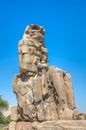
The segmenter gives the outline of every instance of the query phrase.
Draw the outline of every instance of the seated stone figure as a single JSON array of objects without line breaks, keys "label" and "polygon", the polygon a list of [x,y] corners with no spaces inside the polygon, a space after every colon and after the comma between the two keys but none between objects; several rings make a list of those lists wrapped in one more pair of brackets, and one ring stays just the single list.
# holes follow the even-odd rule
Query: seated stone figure
[{"label": "seated stone figure", "polygon": [[32,24],[26,27],[22,40],[20,40],[18,47],[19,56],[20,74],[15,76],[13,83],[13,89],[16,94],[18,102],[18,112],[22,118],[23,121],[31,121],[29,122],[38,121],[46,121],[62,119],[74,119],[74,113],[76,109],[74,100],[74,96],[71,78],[70,74],[58,68],[49,65],[48,62],[48,53],[46,48],[44,44],[44,35],[45,31],[43,27],[36,25]]}]

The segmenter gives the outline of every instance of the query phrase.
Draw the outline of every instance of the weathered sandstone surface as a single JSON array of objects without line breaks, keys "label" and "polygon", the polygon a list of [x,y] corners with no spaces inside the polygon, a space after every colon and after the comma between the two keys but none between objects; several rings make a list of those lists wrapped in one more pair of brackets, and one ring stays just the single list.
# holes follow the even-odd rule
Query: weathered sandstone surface
[{"label": "weathered sandstone surface", "polygon": [[[14,129],[13,130],[59,130],[85,130],[86,126],[84,123],[86,123],[85,118],[86,120],[86,115],[82,113],[79,113],[76,109],[74,98],[74,94],[73,90],[72,81],[70,73],[67,72],[59,68],[52,66],[48,64],[48,52],[46,46],[45,48],[44,39],[44,35],[45,31],[42,26],[32,24],[28,26],[27,26],[24,33],[23,38],[20,40],[18,45],[19,59],[20,74],[15,75],[12,86],[13,86],[13,90],[16,95],[18,103],[18,107],[14,106],[12,109],[11,120],[12,118],[13,124],[11,123],[8,130],[12,130],[11,126],[15,124],[14,122],[17,122]],[[20,117],[20,119],[24,122],[18,122]],[[75,120],[80,120],[81,119],[84,121],[77,121]]]}]

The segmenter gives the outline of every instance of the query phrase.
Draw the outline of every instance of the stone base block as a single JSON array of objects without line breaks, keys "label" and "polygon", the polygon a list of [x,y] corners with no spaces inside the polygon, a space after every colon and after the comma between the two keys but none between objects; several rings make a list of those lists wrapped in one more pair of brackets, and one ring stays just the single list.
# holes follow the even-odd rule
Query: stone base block
[{"label": "stone base block", "polygon": [[14,130],[86,130],[86,120],[65,120],[67,121],[63,120],[58,120],[60,121],[53,121],[39,122],[32,122],[34,123],[28,122],[17,122],[16,125],[16,129]]}]

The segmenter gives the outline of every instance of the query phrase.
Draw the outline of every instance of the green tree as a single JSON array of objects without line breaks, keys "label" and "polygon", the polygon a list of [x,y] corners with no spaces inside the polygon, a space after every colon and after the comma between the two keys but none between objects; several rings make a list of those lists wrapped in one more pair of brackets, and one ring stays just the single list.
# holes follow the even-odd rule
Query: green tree
[{"label": "green tree", "polygon": [[6,124],[10,122],[10,117],[4,117],[2,113],[3,108],[4,109],[7,109],[8,107],[9,106],[7,101],[3,99],[2,98],[0,95],[0,124]]},{"label": "green tree", "polygon": [[7,101],[3,99],[2,98],[0,94],[0,114],[3,109],[7,109],[8,107],[9,106]]}]

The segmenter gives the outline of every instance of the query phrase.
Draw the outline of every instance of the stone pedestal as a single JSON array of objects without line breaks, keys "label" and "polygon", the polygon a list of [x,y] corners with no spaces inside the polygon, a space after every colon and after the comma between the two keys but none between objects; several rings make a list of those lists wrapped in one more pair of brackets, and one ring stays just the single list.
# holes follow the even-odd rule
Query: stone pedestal
[{"label": "stone pedestal", "polygon": [[28,122],[17,122],[16,125],[16,130],[86,130],[86,120],[66,120],[68,121],[62,120],[58,120],[60,121],[47,121],[42,123],[40,122],[36,122],[32,123]]}]

